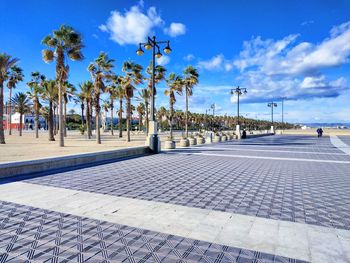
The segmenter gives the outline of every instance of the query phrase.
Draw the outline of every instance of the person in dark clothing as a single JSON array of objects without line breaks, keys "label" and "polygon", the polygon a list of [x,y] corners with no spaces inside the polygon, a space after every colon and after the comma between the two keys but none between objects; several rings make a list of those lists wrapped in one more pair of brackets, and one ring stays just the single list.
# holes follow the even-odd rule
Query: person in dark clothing
[{"label": "person in dark clothing", "polygon": [[246,135],[247,137],[246,133],[246,132],[247,131],[243,130],[242,135],[242,139],[246,139]]},{"label": "person in dark clothing", "polygon": [[322,137],[323,132],[322,128],[318,128],[317,131],[318,137]]}]

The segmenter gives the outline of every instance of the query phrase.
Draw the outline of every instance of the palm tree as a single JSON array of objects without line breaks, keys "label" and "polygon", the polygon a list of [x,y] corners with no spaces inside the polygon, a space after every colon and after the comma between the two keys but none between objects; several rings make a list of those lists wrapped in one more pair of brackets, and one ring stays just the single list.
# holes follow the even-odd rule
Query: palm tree
[{"label": "palm tree", "polygon": [[175,94],[176,93],[180,95],[182,95],[183,82],[180,76],[176,75],[175,73],[171,73],[166,81],[169,88],[164,92],[166,96],[169,96],[169,105],[170,111],[169,115],[170,129],[170,140],[174,139],[173,138],[173,125],[174,109],[174,105],[176,101]]},{"label": "palm tree", "polygon": [[35,118],[35,138],[39,138],[39,120],[40,110],[41,106],[39,96],[42,94],[43,90],[43,81],[45,81],[45,76],[36,71],[31,73],[31,77],[32,77],[31,81],[27,83],[30,89],[29,93],[28,91],[27,93],[30,98],[33,102],[34,106]]},{"label": "palm tree", "polygon": [[[165,75],[166,71],[165,67],[161,66],[162,65],[157,65],[155,68],[154,72],[155,74],[154,79],[155,84],[156,84],[165,79]],[[148,67],[147,66],[146,73],[149,75],[148,80],[148,87],[150,96],[152,96],[152,61]],[[155,95],[157,94],[156,87],[154,96]]]},{"label": "palm tree", "polygon": [[103,122],[102,126],[104,131],[108,130],[107,129],[107,114],[109,110],[110,106],[109,102],[105,101],[104,100],[102,105],[103,106],[101,106],[105,114],[105,122]]},{"label": "palm tree", "polygon": [[130,138],[131,116],[131,99],[134,95],[134,89],[135,89],[134,85],[137,85],[142,83],[143,79],[142,73],[141,73],[143,69],[142,66],[133,62],[124,62],[123,67],[122,69],[125,74],[122,81],[123,85],[124,93],[126,100],[127,125],[127,142],[130,142]]},{"label": "palm tree", "polygon": [[63,94],[64,108],[64,112],[63,125],[62,127],[64,131],[64,137],[67,137],[66,123],[67,113],[67,103],[75,96],[76,90],[75,86],[72,84],[66,81],[63,85]]},{"label": "palm tree", "polygon": [[110,93],[109,94],[109,106],[111,117],[110,125],[111,129],[111,133],[112,137],[114,135],[113,126],[113,121],[114,115],[113,117],[114,105],[114,101],[117,96],[116,91],[117,87],[115,85],[111,85],[106,88],[106,92]]},{"label": "palm tree", "polygon": [[[84,126],[84,114],[85,104],[85,100],[84,93],[81,92],[75,95],[77,96],[74,98],[74,102],[77,104],[80,104],[81,110],[81,125]],[[81,85],[80,83],[79,86]]]},{"label": "palm tree", "polygon": [[86,120],[86,126],[88,139],[91,139],[92,133],[92,128],[91,130],[92,125],[91,121],[92,111],[92,107],[93,93],[94,87],[92,82],[91,81],[87,81],[79,85],[79,88],[80,86],[82,96],[85,98],[86,106],[86,114],[85,112]]},{"label": "palm tree", "polygon": [[40,113],[45,120],[46,123],[45,128],[46,130],[47,128],[47,127],[49,120],[49,107],[47,106],[45,106],[40,109]]},{"label": "palm tree", "polygon": [[43,99],[48,101],[49,103],[48,123],[49,135],[49,141],[55,141],[54,134],[53,111],[54,103],[57,99],[58,95],[58,90],[56,86],[56,81],[54,80],[48,80],[43,82],[43,91],[42,95]]},{"label": "palm tree", "polygon": [[69,65],[65,65],[65,58],[68,57],[74,61],[78,61],[83,59],[83,54],[82,56],[81,50],[83,47],[81,36],[70,26],[62,25],[58,30],[54,30],[52,36],[51,34],[47,36],[42,40],[42,44],[46,45],[50,49],[46,49],[42,51],[43,59],[46,63],[56,60],[56,79],[58,87],[58,93],[59,101],[58,99],[59,111],[59,119],[60,139],[59,146],[64,147],[64,132],[63,99],[64,83],[68,78]]},{"label": "palm tree", "polygon": [[95,61],[89,64],[88,69],[94,82],[94,95],[95,115],[96,137],[96,142],[101,145],[100,126],[100,93],[105,91],[105,87],[104,80],[112,78],[111,71],[112,67],[113,69],[113,64],[114,60],[108,58],[108,54],[101,52],[99,56],[95,60]]},{"label": "palm tree", "polygon": [[142,122],[142,118],[145,113],[145,105],[144,103],[140,103],[137,107],[137,111],[139,116],[139,131],[141,131]]},{"label": "palm tree", "polygon": [[[11,67],[8,75],[8,81],[7,86],[9,90],[9,95],[8,112],[8,116],[11,116],[12,111],[11,103],[12,97],[12,90],[17,87],[16,86],[18,82],[23,81],[24,75],[23,76],[23,71],[20,67],[16,66],[12,66],[14,67]],[[11,121],[11,117],[9,119],[9,135],[13,134],[12,133],[12,130],[11,125],[12,125]]]},{"label": "palm tree", "polygon": [[122,86],[120,85],[118,85],[115,90],[116,96],[119,100],[118,120],[119,132],[119,137],[122,138],[122,119],[123,105],[124,91]]},{"label": "palm tree", "polygon": [[162,106],[156,111],[158,112],[156,112],[159,125],[160,128],[163,129],[164,129],[164,118],[167,119],[167,111],[165,107],[163,106]]},{"label": "palm tree", "polygon": [[9,72],[10,68],[14,67],[18,61],[18,59],[16,58],[11,58],[11,56],[5,53],[1,53],[0,56],[0,144],[5,144],[5,139],[3,121],[3,113],[4,105],[3,101],[4,89],[4,83],[7,79],[8,81]]},{"label": "palm tree", "polygon": [[142,92],[139,92],[139,99],[143,100],[143,101],[145,105],[145,115],[146,129],[146,133],[148,136],[149,128],[149,107],[150,93],[149,89],[145,88],[140,91]]},{"label": "palm tree", "polygon": [[188,136],[188,97],[193,95],[193,87],[198,84],[198,81],[199,75],[196,69],[192,66],[187,66],[184,71],[184,78],[183,80],[185,89],[186,101],[186,110],[185,121],[185,125],[186,139]]},{"label": "palm tree", "polygon": [[23,117],[24,114],[30,112],[30,107],[29,102],[30,104],[30,100],[27,95],[27,94],[20,92],[19,92],[11,99],[14,106],[14,110],[20,114],[19,137],[20,136],[22,136]]}]

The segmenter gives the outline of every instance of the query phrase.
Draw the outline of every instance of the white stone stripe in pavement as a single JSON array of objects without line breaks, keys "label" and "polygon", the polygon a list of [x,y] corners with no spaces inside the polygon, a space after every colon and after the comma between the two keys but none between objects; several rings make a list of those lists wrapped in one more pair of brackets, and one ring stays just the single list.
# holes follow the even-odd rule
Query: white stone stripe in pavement
[{"label": "white stone stripe in pavement", "polygon": [[327,160],[317,159],[294,158],[275,157],[257,156],[240,155],[228,154],[219,154],[201,153],[185,152],[181,152],[171,151],[173,152],[168,152],[168,154],[172,154],[193,155],[197,155],[208,156],[221,157],[240,158],[257,159],[274,160],[293,161],[312,162],[329,163],[350,164],[350,161]]},{"label": "white stone stripe in pavement", "polygon": [[306,154],[325,155],[348,155],[345,153],[333,153],[327,152],[329,153],[323,152],[319,152],[299,151],[295,151],[279,150],[271,149],[267,150],[257,149],[250,149],[233,147],[227,146],[229,147],[210,147],[202,146],[199,146],[195,147],[189,147],[186,149],[192,149],[196,150],[201,149],[218,150],[231,151],[250,151],[255,152],[253,151],[260,152],[270,152],[289,153],[297,153]]},{"label": "white stone stripe in pavement", "polygon": [[[244,144],[246,143],[238,144],[230,144],[222,143],[223,144],[231,147],[232,146],[237,146],[239,147],[244,146],[245,148],[248,147],[267,148],[271,148],[275,149],[276,147],[280,148],[293,149],[305,149],[309,150],[314,148],[319,149],[323,148],[325,149],[329,149],[333,147],[329,146],[322,146],[318,145],[317,147],[313,147],[311,144],[311,147],[299,146],[294,146],[282,145],[278,144],[266,145],[266,143],[258,143],[254,142],[254,144]],[[229,141],[227,142],[229,143]]]},{"label": "white stone stripe in pavement", "polygon": [[350,262],[350,231],[278,220],[268,219],[224,212],[202,209],[164,203],[127,198],[39,185],[19,182],[0,185],[0,200],[80,216],[146,229],[220,244],[242,248],[314,262]]},{"label": "white stone stripe in pavement", "polygon": [[331,136],[330,139],[332,144],[340,150],[347,154],[348,155],[350,155],[350,146],[346,144],[340,139],[336,136]]}]

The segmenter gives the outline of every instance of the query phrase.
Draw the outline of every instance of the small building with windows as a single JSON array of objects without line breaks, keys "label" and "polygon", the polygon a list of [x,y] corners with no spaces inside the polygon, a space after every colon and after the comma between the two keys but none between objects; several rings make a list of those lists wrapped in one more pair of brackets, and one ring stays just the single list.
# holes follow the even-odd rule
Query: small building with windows
[{"label": "small building with windows", "polygon": [[[22,116],[22,129],[27,130],[34,130],[35,128],[35,116],[34,116],[30,114],[26,114]],[[18,130],[20,126],[20,114],[16,112],[11,115],[11,129]],[[45,120],[42,116],[39,116],[39,129],[47,129],[47,124]],[[3,122],[4,128],[4,129],[8,129],[9,122],[7,117],[8,116],[4,114]]]}]

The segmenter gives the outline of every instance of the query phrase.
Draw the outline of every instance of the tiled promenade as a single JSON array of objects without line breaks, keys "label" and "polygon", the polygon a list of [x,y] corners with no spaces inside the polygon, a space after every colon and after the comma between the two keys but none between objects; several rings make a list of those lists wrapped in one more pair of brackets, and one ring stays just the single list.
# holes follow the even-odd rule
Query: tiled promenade
[{"label": "tiled promenade", "polygon": [[304,136],[272,136],[175,150],[157,155],[143,157],[71,171],[67,171],[15,182],[3,181],[0,189],[0,262],[300,262],[304,261],[319,262],[350,262],[350,157],[345,146],[336,147],[340,139],[321,138]]}]

